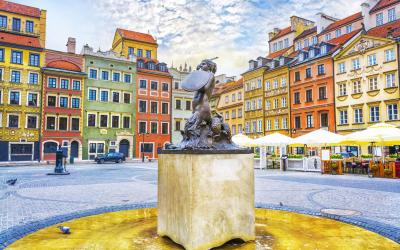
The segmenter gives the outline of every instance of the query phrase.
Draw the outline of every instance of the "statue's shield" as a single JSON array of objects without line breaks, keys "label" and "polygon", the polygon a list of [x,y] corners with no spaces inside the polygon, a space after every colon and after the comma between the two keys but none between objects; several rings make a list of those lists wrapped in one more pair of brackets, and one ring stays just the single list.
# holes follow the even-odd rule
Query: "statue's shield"
[{"label": "statue's shield", "polygon": [[197,71],[193,71],[183,80],[182,84],[182,88],[187,91],[196,91],[200,89],[206,85],[212,78],[214,74],[208,71],[196,70]]}]

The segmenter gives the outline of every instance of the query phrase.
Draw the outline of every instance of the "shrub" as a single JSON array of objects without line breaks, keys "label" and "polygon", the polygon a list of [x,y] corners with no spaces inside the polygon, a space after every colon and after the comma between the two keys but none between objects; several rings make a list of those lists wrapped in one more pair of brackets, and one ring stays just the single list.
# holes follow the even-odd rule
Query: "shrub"
[{"label": "shrub", "polygon": [[366,159],[371,159],[374,157],[370,154],[365,154],[367,155],[361,155],[361,158]]},{"label": "shrub", "polygon": [[302,159],[303,157],[303,155],[294,154],[290,154],[289,153],[288,158],[297,159]]},{"label": "shrub", "polygon": [[331,159],[343,159],[343,156],[340,154],[332,154],[331,157]]}]

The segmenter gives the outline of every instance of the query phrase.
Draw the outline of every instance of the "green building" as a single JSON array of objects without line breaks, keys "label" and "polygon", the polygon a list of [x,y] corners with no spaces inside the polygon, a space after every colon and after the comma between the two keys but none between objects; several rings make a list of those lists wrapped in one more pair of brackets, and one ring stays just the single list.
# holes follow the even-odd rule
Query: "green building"
[{"label": "green building", "polygon": [[82,52],[85,62],[85,70],[88,76],[85,86],[84,99],[83,105],[84,109],[83,114],[84,119],[83,134],[83,159],[94,159],[97,155],[109,152],[119,152],[124,153],[127,158],[133,158],[135,154],[135,138],[136,90],[136,57],[132,56],[128,58],[119,55],[112,51],[108,51],[104,52],[100,51],[95,52],[90,46],[84,45]]}]

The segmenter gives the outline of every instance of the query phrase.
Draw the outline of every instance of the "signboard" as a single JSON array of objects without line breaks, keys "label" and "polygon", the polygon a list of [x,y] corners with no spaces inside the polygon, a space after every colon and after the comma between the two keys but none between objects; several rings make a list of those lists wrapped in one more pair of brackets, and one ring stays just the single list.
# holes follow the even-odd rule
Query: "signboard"
[{"label": "signboard", "polygon": [[321,153],[321,160],[324,161],[329,161],[330,159],[330,150],[322,150]]}]

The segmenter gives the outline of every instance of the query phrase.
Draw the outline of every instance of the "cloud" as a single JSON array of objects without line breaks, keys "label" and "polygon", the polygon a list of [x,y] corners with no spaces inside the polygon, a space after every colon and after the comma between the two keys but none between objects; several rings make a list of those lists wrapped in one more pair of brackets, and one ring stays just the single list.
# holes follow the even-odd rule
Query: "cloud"
[{"label": "cloud", "polygon": [[149,32],[157,38],[159,45],[159,59],[169,64],[173,61],[175,66],[186,62],[194,67],[202,58],[220,57],[217,61],[219,70],[217,73],[226,73],[230,75],[238,75],[246,70],[248,60],[261,55],[266,56],[268,48],[267,33],[275,27],[283,28],[289,25],[289,17],[294,15],[313,20],[316,13],[321,12],[341,18],[354,13],[360,10],[361,0],[350,1],[346,0],[291,0],[283,2],[279,0],[260,1],[250,0],[221,0],[217,1],[207,0],[168,0],[104,0],[100,1],[90,0],[96,11],[103,19],[103,23],[107,23],[102,32],[108,36],[114,32],[116,27],[124,28],[144,32]]}]

